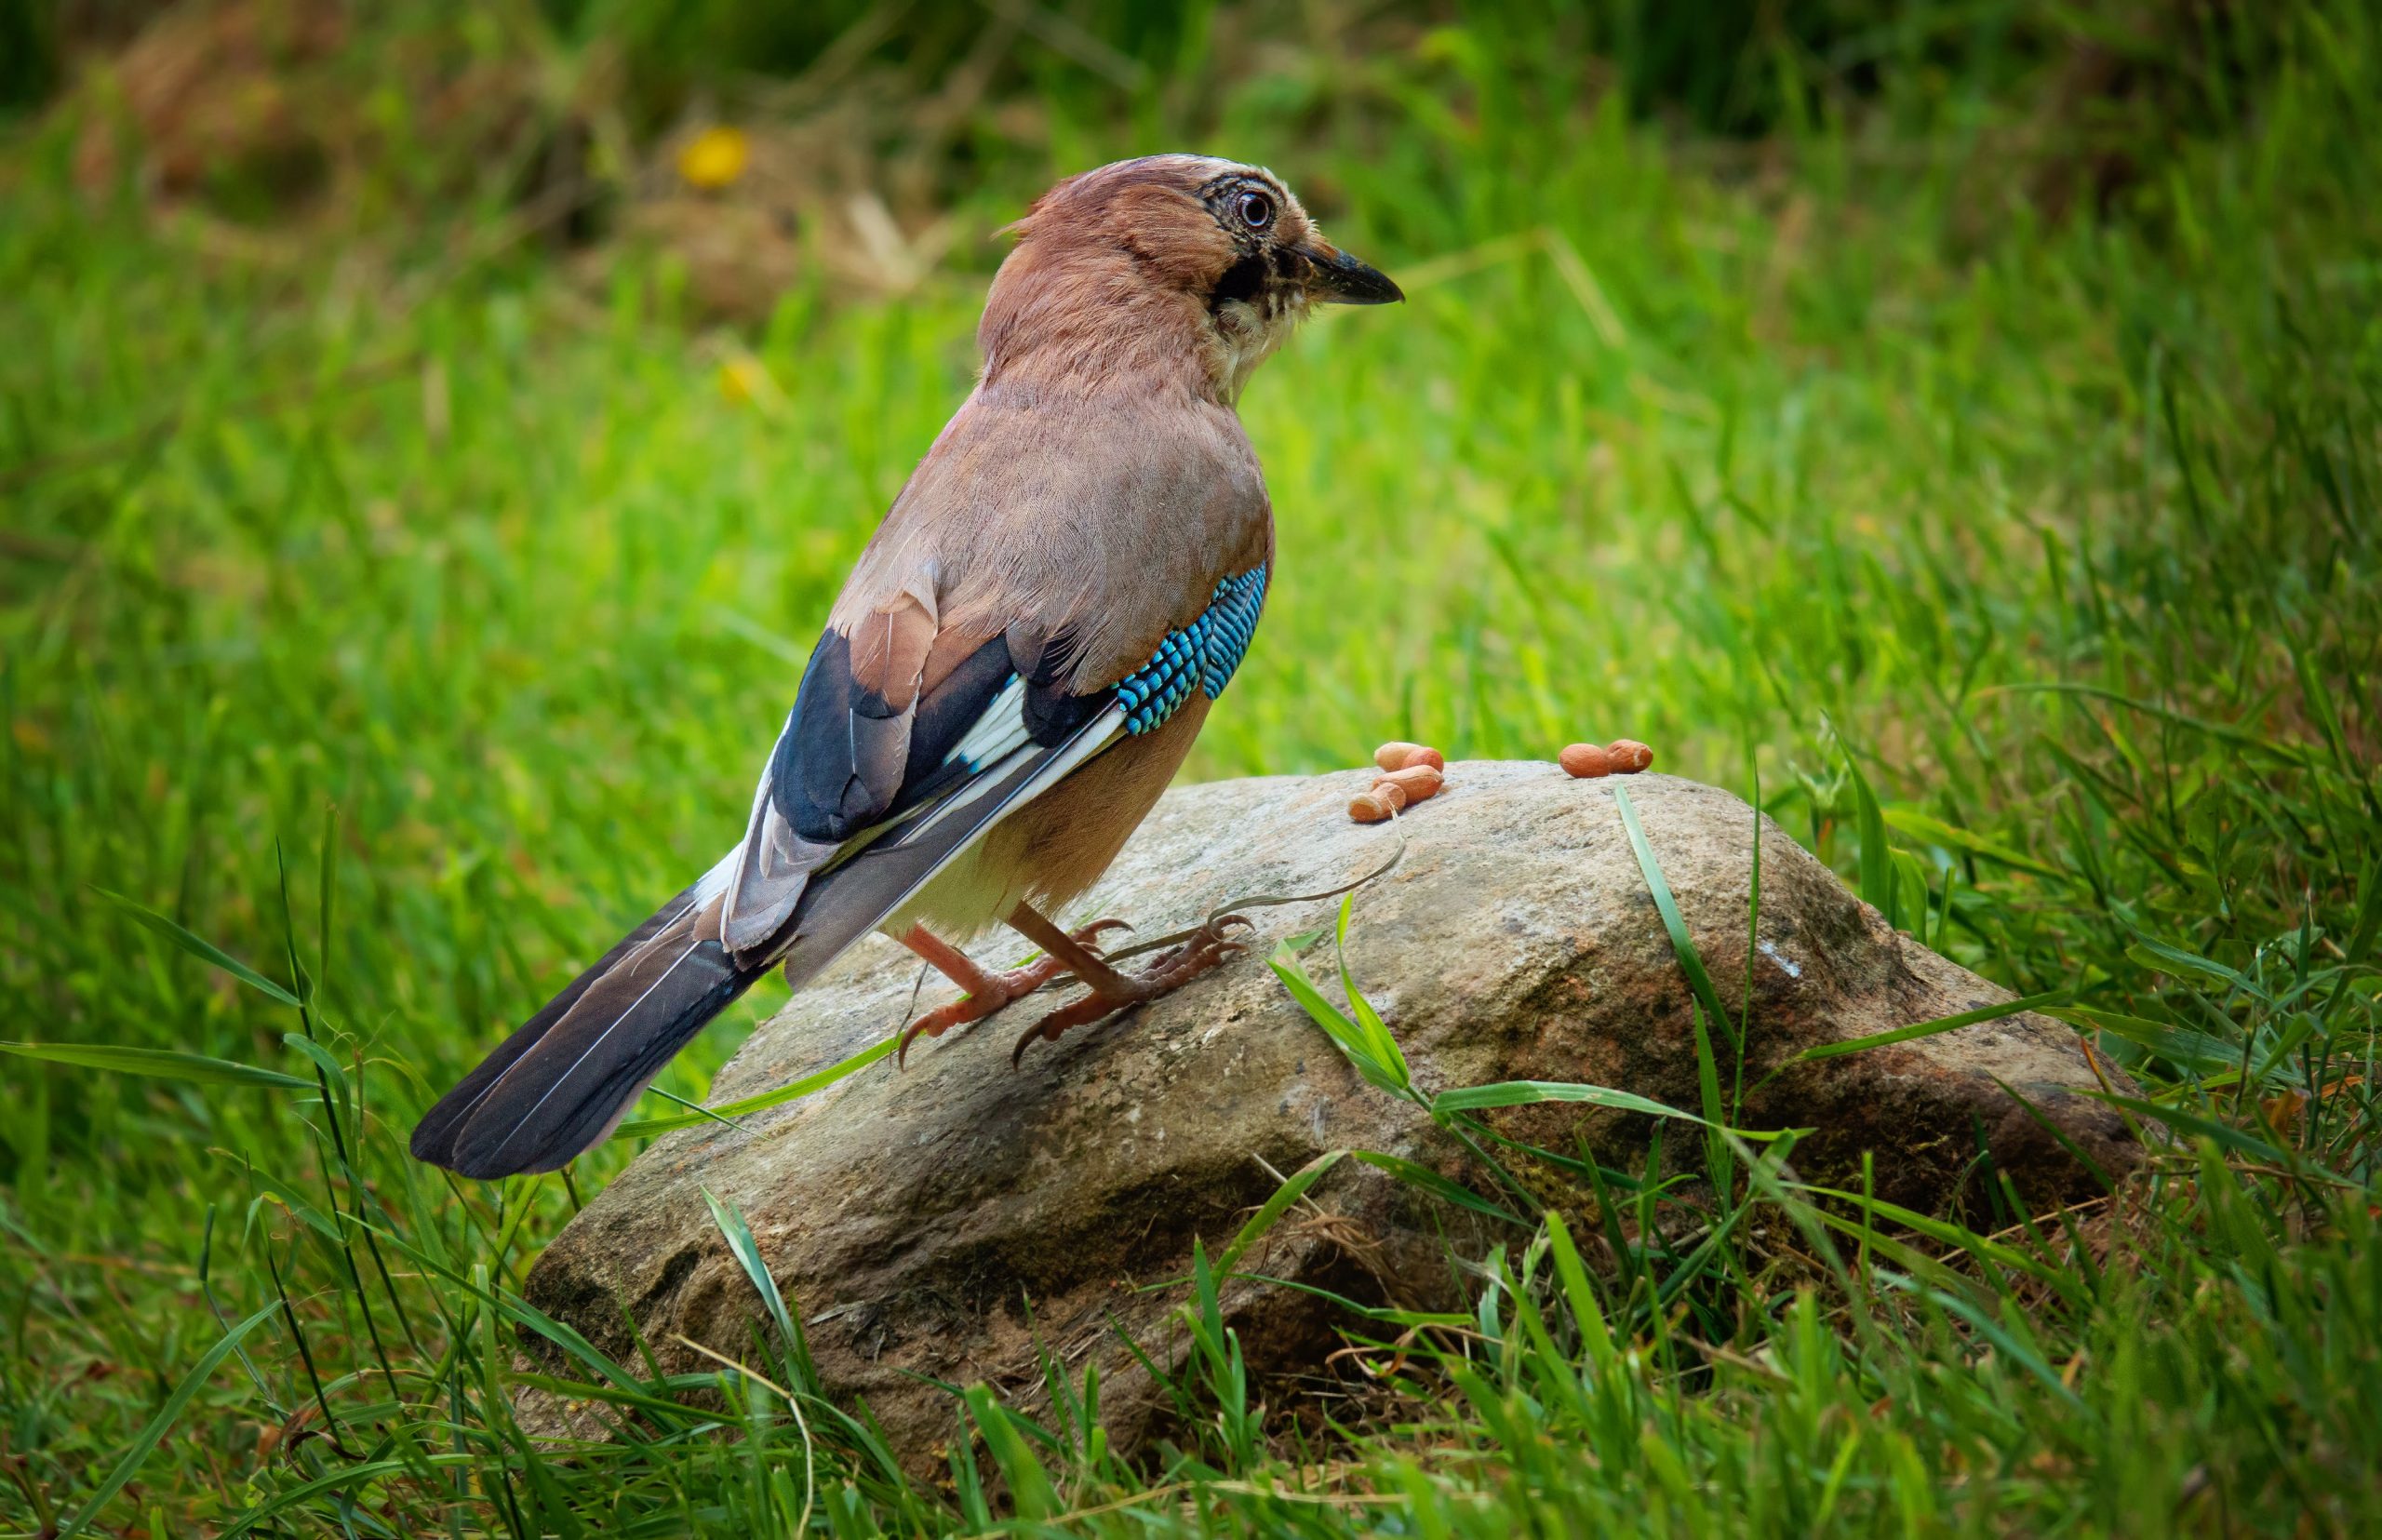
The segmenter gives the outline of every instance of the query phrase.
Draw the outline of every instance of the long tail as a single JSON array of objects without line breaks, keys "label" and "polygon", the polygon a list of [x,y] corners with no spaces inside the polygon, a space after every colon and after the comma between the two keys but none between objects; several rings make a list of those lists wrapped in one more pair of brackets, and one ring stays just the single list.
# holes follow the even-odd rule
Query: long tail
[{"label": "long tail", "polygon": [[667,1062],[711,1020],[782,961],[790,985],[798,989],[888,917],[1003,816],[1057,783],[1113,738],[1114,723],[1103,716],[1057,747],[1021,752],[932,810],[851,843],[850,857],[813,874],[781,930],[766,944],[732,953],[719,940],[723,894],[742,855],[742,846],[628,935],[522,1025],[423,1117],[409,1144],[415,1158],[485,1179],[556,1170],[606,1137]]},{"label": "long tail", "polygon": [[485,1179],[555,1169],[604,1138],[659,1071],[700,1029],[767,972],[772,957],[740,965],[715,938],[698,939],[697,929],[713,904],[716,870],[650,917],[519,1027],[424,1116],[409,1142],[414,1158]]}]

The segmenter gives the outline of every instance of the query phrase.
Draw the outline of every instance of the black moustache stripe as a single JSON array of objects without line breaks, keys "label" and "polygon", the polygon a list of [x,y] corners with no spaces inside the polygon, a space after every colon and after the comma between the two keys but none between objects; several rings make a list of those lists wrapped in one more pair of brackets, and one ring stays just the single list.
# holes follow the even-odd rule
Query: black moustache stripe
[{"label": "black moustache stripe", "polygon": [[1227,302],[1251,301],[1260,293],[1269,275],[1268,263],[1263,255],[1252,253],[1240,258],[1231,264],[1218,279],[1211,291],[1210,307],[1211,311]]}]

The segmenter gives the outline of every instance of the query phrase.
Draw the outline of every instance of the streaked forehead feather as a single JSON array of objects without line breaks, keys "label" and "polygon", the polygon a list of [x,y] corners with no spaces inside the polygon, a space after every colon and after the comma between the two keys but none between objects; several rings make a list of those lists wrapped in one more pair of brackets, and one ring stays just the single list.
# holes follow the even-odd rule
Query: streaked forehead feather
[{"label": "streaked forehead feather", "polygon": [[1171,186],[1203,199],[1223,187],[1240,182],[1253,182],[1267,188],[1287,203],[1297,201],[1279,179],[1265,167],[1202,155],[1166,154],[1119,161],[1082,172],[1057,184],[1037,201],[1027,218],[1061,205],[1087,205],[1101,201],[1106,195],[1129,186],[1146,185]]}]

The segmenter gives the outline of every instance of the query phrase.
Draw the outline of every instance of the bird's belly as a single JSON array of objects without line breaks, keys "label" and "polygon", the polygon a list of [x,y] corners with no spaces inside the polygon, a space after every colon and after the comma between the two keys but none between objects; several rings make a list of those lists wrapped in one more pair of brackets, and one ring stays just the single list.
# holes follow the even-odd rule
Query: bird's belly
[{"label": "bird's belly", "polygon": [[898,938],[916,924],[922,924],[940,937],[960,944],[980,934],[1013,908],[1022,895],[1019,872],[1002,869],[991,860],[986,841],[980,841],[952,861],[934,879],[913,894],[881,927],[883,933]]},{"label": "bird's belly", "polygon": [[1199,731],[1211,702],[1198,691],[1158,729],[1125,739],[1036,800],[1006,818],[910,898],[881,928],[894,937],[918,923],[949,941],[965,941],[1005,918],[1020,903],[1031,903],[1054,916],[1097,882],[1163,793]]}]

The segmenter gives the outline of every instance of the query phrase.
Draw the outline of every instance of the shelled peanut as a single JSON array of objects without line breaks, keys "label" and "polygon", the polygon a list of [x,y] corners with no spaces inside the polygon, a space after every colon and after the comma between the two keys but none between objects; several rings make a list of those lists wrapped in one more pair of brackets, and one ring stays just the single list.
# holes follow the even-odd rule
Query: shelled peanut
[{"label": "shelled peanut", "polygon": [[1572,743],[1563,748],[1559,757],[1559,763],[1567,773],[1576,778],[1596,778],[1610,774],[1613,768],[1610,755],[1604,747],[1586,743]]},{"label": "shelled peanut", "polygon": [[1576,778],[1596,778],[1610,774],[1636,774],[1649,768],[1653,760],[1653,751],[1647,744],[1622,738],[1603,746],[1582,743],[1567,745],[1559,755],[1559,763],[1567,773]]},{"label": "shelled peanut", "polygon": [[1398,772],[1416,765],[1426,765],[1443,773],[1445,770],[1445,759],[1438,749],[1427,745],[1393,741],[1382,744],[1374,751],[1373,759],[1378,769],[1385,772]]},{"label": "shelled peanut", "polygon": [[1391,741],[1379,746],[1372,757],[1379,771],[1369,789],[1351,799],[1348,810],[1351,820],[1365,824],[1380,823],[1409,807],[1439,794],[1445,783],[1445,758],[1438,749],[1427,745]]},{"label": "shelled peanut", "polygon": [[1405,804],[1410,806],[1436,796],[1444,784],[1443,771],[1427,763],[1414,763],[1403,769],[1375,776],[1373,789],[1395,788],[1403,794]]}]

